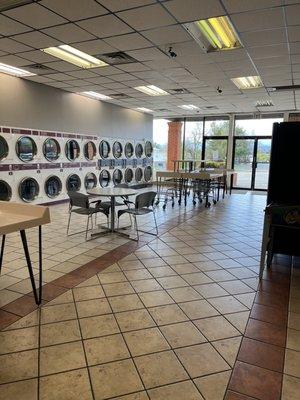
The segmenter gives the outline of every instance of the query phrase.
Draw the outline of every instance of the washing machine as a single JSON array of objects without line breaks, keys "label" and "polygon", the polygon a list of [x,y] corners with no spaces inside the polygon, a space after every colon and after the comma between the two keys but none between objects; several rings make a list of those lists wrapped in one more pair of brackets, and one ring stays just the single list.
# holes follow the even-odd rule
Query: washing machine
[{"label": "washing machine", "polygon": [[[13,136],[14,147],[15,155],[13,161],[14,164],[34,164],[38,163],[42,160],[41,141],[39,134],[34,135],[14,133]],[[12,129],[12,132],[16,132],[16,129]],[[21,132],[24,130],[17,130]]]},{"label": "washing machine", "polygon": [[43,185],[42,189],[44,194],[44,202],[55,202],[61,200],[62,200],[67,197],[66,196],[63,190],[63,182],[60,170],[52,170],[50,174],[43,181]]},{"label": "washing machine", "polygon": [[147,141],[146,139],[144,146],[144,151],[145,157],[149,158],[148,159],[153,157],[153,145],[151,141]]},{"label": "washing machine", "polygon": [[12,200],[13,192],[12,194],[13,183],[13,179],[8,179],[4,176],[3,176],[1,172],[0,185],[0,201],[8,201]]},{"label": "washing machine", "polygon": [[65,190],[66,194],[68,191],[84,191],[84,184],[82,174],[81,175],[80,171],[76,171],[72,170],[71,172],[69,169],[68,174],[64,183],[65,185]]},{"label": "washing machine", "polygon": [[143,182],[144,175],[143,170],[142,168],[138,166],[138,167],[135,168],[134,175],[134,180],[136,184],[139,184]]},{"label": "washing machine", "polygon": [[83,159],[82,156],[82,140],[75,135],[67,134],[62,134],[61,140],[62,146],[61,152],[62,158],[62,160],[65,164],[65,162],[74,163],[79,162]]},{"label": "washing machine", "polygon": [[153,169],[151,165],[148,165],[144,167],[144,171],[143,172],[144,176],[144,180],[146,183],[150,183],[152,180],[153,173]]},{"label": "washing machine", "polygon": [[1,128],[0,129],[0,164],[10,164],[13,162],[15,155],[14,142],[14,138],[12,134],[10,132],[10,128],[3,127]]},{"label": "washing machine", "polygon": [[135,158],[139,160],[143,158],[144,154],[144,143],[141,139],[140,141],[135,141]]}]

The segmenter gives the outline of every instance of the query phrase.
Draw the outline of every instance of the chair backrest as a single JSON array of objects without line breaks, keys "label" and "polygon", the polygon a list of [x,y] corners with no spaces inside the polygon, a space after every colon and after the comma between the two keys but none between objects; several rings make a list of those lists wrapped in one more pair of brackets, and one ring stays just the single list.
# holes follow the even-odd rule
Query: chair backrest
[{"label": "chair backrest", "polygon": [[73,206],[78,207],[89,209],[89,196],[85,194],[77,192],[71,191],[70,191],[67,193],[70,199],[70,206],[73,207]]},{"label": "chair backrest", "polygon": [[270,215],[271,219],[271,225],[276,226],[288,227],[291,228],[300,229],[300,205],[270,205],[265,209],[266,213]]},{"label": "chair backrest", "polygon": [[136,196],[135,202],[135,206],[137,209],[146,208],[153,206],[155,198],[157,193],[154,191],[148,191],[150,192],[145,192],[140,194]]}]

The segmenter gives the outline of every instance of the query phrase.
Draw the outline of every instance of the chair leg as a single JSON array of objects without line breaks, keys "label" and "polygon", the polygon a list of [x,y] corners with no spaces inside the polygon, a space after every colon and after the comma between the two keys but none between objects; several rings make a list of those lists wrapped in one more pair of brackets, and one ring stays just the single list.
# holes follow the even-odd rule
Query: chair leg
[{"label": "chair leg", "polygon": [[158,237],[158,229],[157,222],[154,209],[153,210],[153,215],[155,223],[156,230],[156,234]]},{"label": "chair leg", "polygon": [[137,241],[139,241],[139,232],[138,228],[137,219],[136,215],[134,215],[134,219],[135,225],[137,236]]},{"label": "chair leg", "polygon": [[269,225],[267,216],[265,214],[264,222],[263,233],[261,249],[260,268],[259,275],[259,279],[262,279],[265,263],[265,258],[268,245],[269,237]]},{"label": "chair leg", "polygon": [[3,261],[4,249],[6,236],[4,234],[2,237],[1,251],[0,256],[0,272],[1,274],[1,270]]},{"label": "chair leg", "polygon": [[85,240],[87,240],[88,231],[89,225],[90,214],[87,219],[86,232],[85,236]]},{"label": "chair leg", "polygon": [[70,224],[72,212],[70,210],[69,212],[69,216],[67,230],[67,237],[69,233],[69,231]]}]

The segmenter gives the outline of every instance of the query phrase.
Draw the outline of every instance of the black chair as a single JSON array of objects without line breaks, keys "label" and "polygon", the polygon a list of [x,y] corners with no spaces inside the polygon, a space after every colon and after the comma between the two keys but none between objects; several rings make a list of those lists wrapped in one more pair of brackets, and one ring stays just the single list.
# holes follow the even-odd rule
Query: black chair
[{"label": "black chair", "polygon": [[[93,218],[92,220],[93,215],[97,216],[97,213],[103,213],[107,218],[107,223],[109,215],[110,205],[105,203],[102,203],[101,200],[92,201],[92,197],[88,195],[72,191],[67,193],[70,199],[69,208],[69,217],[67,231],[67,235],[69,235],[69,231],[72,213],[75,213],[81,215],[87,215],[87,224],[85,232],[85,237],[87,240],[87,236],[89,227],[89,222],[91,219],[91,227],[93,230]],[[75,232],[80,233],[85,231]]]},{"label": "black chair", "polygon": [[[139,231],[142,232],[151,234],[157,236],[158,234],[158,230],[157,223],[155,215],[154,203],[157,192],[151,191],[143,193],[137,195],[135,200],[134,207],[121,210],[118,211],[118,225],[120,217],[124,214],[127,213],[134,218],[135,226],[137,234],[137,242],[139,239]],[[149,213],[153,213],[154,220],[156,229],[156,234],[138,229],[137,218],[135,218],[139,215],[145,215]]]}]

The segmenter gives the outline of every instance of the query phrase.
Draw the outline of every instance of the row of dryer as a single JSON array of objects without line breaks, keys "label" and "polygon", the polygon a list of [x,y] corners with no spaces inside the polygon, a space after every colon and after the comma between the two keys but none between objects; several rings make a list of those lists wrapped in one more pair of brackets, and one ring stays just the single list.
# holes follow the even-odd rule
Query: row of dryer
[{"label": "row of dryer", "polygon": [[153,147],[151,142],[146,140],[132,140],[100,138],[93,136],[80,135],[61,133],[28,130],[4,127],[0,129],[0,162],[17,163],[40,163],[93,161],[99,158],[104,159],[133,159],[152,158]]},{"label": "row of dryer", "polygon": [[152,166],[149,165],[145,167],[127,168],[124,170],[116,168],[112,170],[105,169],[99,170],[82,169],[81,171],[76,170],[68,171],[64,173],[59,170],[52,171],[45,174],[37,171],[32,172],[26,171],[21,172],[19,171],[12,176],[6,175],[4,171],[0,175],[0,200],[5,201],[19,201],[39,203],[51,202],[66,199],[68,191],[79,191],[84,193],[89,189],[99,186],[104,187],[117,185],[121,183],[126,183],[130,185],[150,182],[152,178]]},{"label": "row of dryer", "polygon": [[152,156],[153,148],[151,142],[142,140],[138,141],[87,136],[53,132],[38,131],[4,127],[0,128],[0,200],[9,201],[18,201],[31,202],[39,204],[59,201],[67,198],[67,192],[72,190],[84,192],[88,189],[98,186],[104,187],[124,183],[131,185],[151,182],[153,161]]}]

